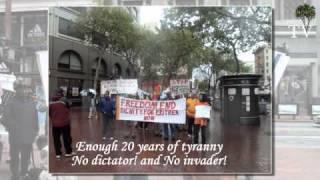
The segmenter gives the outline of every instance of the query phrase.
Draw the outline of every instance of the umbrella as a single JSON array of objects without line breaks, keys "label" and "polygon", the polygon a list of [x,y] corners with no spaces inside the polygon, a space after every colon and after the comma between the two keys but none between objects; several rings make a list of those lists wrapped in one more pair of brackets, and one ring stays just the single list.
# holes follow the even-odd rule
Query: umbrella
[{"label": "umbrella", "polygon": [[88,92],[94,94],[92,95],[96,95],[97,94],[96,90],[92,89],[89,89]]},{"label": "umbrella", "polygon": [[97,94],[95,90],[93,89],[83,89],[85,90],[81,90],[80,93],[81,96],[88,96],[90,94],[96,95]]},{"label": "umbrella", "polygon": [[87,96],[88,95],[88,91],[86,90],[81,90],[80,93],[81,96]]}]

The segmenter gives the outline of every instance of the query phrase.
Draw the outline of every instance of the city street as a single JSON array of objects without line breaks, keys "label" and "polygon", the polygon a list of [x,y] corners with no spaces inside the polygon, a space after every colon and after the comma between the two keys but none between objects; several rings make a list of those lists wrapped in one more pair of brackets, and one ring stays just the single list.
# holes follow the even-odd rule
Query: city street
[{"label": "city street", "polygon": [[320,128],[315,127],[312,122],[278,122],[277,124],[276,122],[275,135],[275,146],[278,148],[293,148],[312,149],[319,149],[320,147]]},{"label": "city street", "polygon": [[[227,166],[183,166],[183,164],[176,166],[89,166],[71,166],[72,160],[68,159],[57,160],[54,154],[54,150],[50,151],[50,164],[51,172],[120,172],[124,172],[130,169],[130,172],[167,172],[171,173],[192,172],[205,173],[238,172],[242,173],[251,172],[255,172],[266,173],[270,172],[271,152],[271,137],[266,131],[266,124],[262,122],[261,127],[257,126],[245,126],[226,124],[227,125],[220,124],[219,112],[214,112],[214,118],[212,118],[207,131],[207,143],[223,143],[223,149],[222,154],[227,156]],[[112,136],[120,142],[127,141],[134,141],[137,145],[138,143],[151,144],[162,144],[175,143],[175,141],[167,141],[160,137],[155,137],[154,132],[159,128],[153,124],[149,124],[148,129],[145,130],[131,126],[136,123],[128,121],[113,121],[112,126],[109,130],[109,135]],[[83,141],[91,143],[103,143],[101,132],[100,119],[87,119],[88,115],[85,109],[75,108],[72,112],[72,132],[74,144],[79,141]],[[176,137],[177,139],[187,143],[192,143],[191,138],[188,138],[186,131],[180,131]],[[110,156],[117,157],[133,157],[132,153],[128,152],[113,152]],[[193,157],[210,157],[212,154],[206,152],[190,154]],[[158,152],[147,152],[140,157],[152,157],[160,153]],[[98,152],[90,152],[85,155],[91,157],[95,157]],[[126,135],[136,135],[136,139],[127,138]],[[183,152],[176,152],[177,157],[183,156]],[[50,138],[50,148],[53,148],[51,136]],[[108,139],[105,143],[112,143]],[[83,151],[76,155],[82,155]],[[129,132],[132,130],[131,134]]]},{"label": "city street", "polygon": [[320,157],[320,128],[313,126],[313,122],[293,122],[277,122],[275,125],[275,176],[267,177],[254,177],[254,180],[299,180],[303,179],[312,180],[318,180],[320,177],[320,173],[317,161]]},{"label": "city street", "polygon": [[[314,160],[320,158],[320,145],[319,141],[320,137],[320,128],[314,127],[312,122],[277,122],[275,125],[275,165],[275,176],[259,176],[251,177],[255,180],[288,180],[286,179],[295,180],[305,179],[312,180],[318,180],[320,176],[320,171],[318,171],[318,165],[316,165]],[[156,180],[167,177],[161,176],[139,176],[114,176],[116,177],[108,176],[109,177],[101,176],[89,177],[93,180],[114,180],[112,179],[121,180],[136,180],[134,179]],[[175,180],[228,180],[235,179],[231,176],[191,176],[174,176],[170,179]],[[9,179],[10,175],[8,164],[6,161],[9,159],[8,148],[5,147],[0,165],[0,171],[3,179]],[[6,134],[3,128],[1,132],[3,142],[7,147]],[[84,180],[88,178],[85,176],[83,177],[78,177],[79,180]],[[240,180],[245,178],[244,177],[242,176],[237,178]]]}]

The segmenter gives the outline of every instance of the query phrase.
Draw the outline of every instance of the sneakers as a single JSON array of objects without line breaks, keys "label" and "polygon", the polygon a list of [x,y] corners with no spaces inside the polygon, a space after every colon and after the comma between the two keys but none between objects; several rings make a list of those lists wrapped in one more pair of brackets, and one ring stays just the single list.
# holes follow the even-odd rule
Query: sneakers
[{"label": "sneakers", "polygon": [[56,159],[61,159],[61,155],[56,155]]},{"label": "sneakers", "polygon": [[68,154],[65,154],[65,157],[71,157],[77,154],[74,152],[72,152]]},{"label": "sneakers", "polygon": [[106,140],[106,137],[102,137],[102,140]]},{"label": "sneakers", "polygon": [[110,137],[111,142],[113,140],[115,139],[112,137]]}]

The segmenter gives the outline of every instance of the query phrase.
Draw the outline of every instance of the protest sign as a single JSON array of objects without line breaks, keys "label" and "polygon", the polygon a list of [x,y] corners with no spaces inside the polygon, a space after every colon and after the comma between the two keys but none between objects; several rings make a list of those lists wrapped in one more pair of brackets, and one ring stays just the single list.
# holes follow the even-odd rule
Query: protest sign
[{"label": "protest sign", "polygon": [[101,94],[103,94],[107,91],[109,91],[111,95],[112,94],[134,94],[137,92],[138,88],[138,84],[137,79],[120,79],[116,80],[111,80],[101,81]]},{"label": "protest sign", "polygon": [[320,105],[312,105],[312,115],[320,115]]},{"label": "protest sign", "polygon": [[176,100],[159,101],[141,100],[126,98],[118,96],[117,98],[116,111],[116,119],[119,120],[138,121],[149,122],[162,123],[181,124],[185,124],[186,114],[186,101],[184,98]]},{"label": "protest sign", "polygon": [[198,105],[194,108],[196,109],[195,116],[195,118],[206,118],[210,119],[211,115],[211,107],[208,105]]},{"label": "protest sign", "polygon": [[175,80],[170,80],[170,89],[172,93],[177,94],[185,94],[190,92],[190,88],[189,81],[188,79],[179,79]]},{"label": "protest sign", "polygon": [[14,75],[10,74],[0,74],[0,83],[2,88],[9,91],[14,91],[14,82],[16,81],[16,77]]}]

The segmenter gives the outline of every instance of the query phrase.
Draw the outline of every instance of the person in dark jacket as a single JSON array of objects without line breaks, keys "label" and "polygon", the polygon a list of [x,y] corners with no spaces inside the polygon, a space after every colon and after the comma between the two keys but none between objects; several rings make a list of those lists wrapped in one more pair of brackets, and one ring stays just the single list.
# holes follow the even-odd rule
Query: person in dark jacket
[{"label": "person in dark jacket", "polygon": [[30,94],[31,88],[25,85],[20,84],[16,84],[15,87],[16,94],[10,99],[8,103],[4,108],[4,113],[3,124],[9,134],[10,158],[11,158],[10,162],[11,178],[12,180],[16,180],[26,175],[29,169],[30,160],[32,149],[32,145],[38,133],[39,129],[37,115],[36,103],[32,99]]},{"label": "person in dark jacket", "polygon": [[[106,91],[104,97],[101,98],[100,103],[100,110],[102,114],[103,118],[102,119],[102,139],[105,140],[106,140],[108,131],[108,127],[110,127],[110,125],[114,116],[115,105],[115,101],[111,99],[109,92],[110,91]],[[113,138],[110,134],[110,140],[113,140]]]},{"label": "person in dark jacket", "polygon": [[[173,124],[166,123],[162,124],[162,132],[164,140],[175,140],[176,130],[176,125],[174,124]],[[173,100],[173,99],[172,95],[170,91],[167,91],[165,96],[166,97],[161,100]]]},{"label": "person in dark jacket", "polygon": [[58,93],[53,97],[52,98],[49,107],[49,112],[50,122],[52,126],[52,133],[54,142],[54,146],[57,160],[58,159],[60,159],[62,154],[61,149],[61,143],[60,138],[62,135],[65,151],[65,156],[68,157],[73,156],[74,154],[72,150],[71,125],[70,127],[70,113],[69,106],[67,100],[63,97],[62,97],[60,93]]}]

